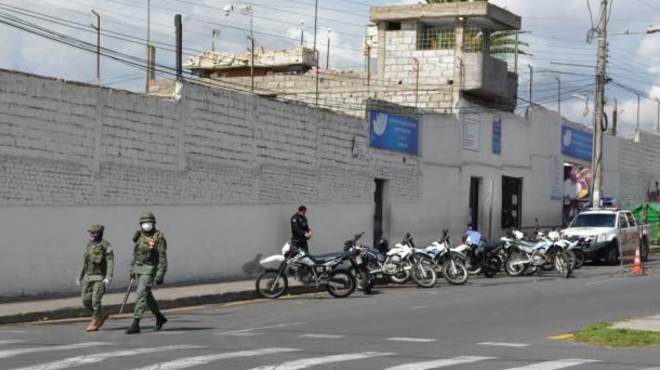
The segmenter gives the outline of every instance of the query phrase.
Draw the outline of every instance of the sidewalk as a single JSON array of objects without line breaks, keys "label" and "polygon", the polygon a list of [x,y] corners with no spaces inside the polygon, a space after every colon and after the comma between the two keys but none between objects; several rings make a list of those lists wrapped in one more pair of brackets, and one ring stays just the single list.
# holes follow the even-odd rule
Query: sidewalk
[{"label": "sidewalk", "polygon": [[[255,280],[246,280],[242,281],[185,286],[157,288],[153,290],[155,296],[159,303],[160,307],[166,309],[171,308],[231,302],[256,299],[260,298],[255,289]],[[4,324],[71,318],[88,317],[89,313],[81,305],[80,297],[73,298],[47,299],[0,304],[0,325]],[[103,299],[104,310],[115,315],[120,308],[125,293],[111,293],[105,295]],[[289,294],[300,294],[310,292],[308,288],[299,285],[289,287]],[[132,312],[135,295],[132,293],[125,308],[124,313]]]},{"label": "sidewalk", "polygon": [[660,314],[656,315],[619,322],[613,324],[612,328],[621,329],[625,329],[643,331],[649,331],[660,332]]}]

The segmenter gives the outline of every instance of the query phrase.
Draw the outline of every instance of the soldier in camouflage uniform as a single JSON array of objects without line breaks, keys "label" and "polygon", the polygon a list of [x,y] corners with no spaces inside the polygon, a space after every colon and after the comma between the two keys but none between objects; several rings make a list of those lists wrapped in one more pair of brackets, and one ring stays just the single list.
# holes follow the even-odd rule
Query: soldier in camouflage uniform
[{"label": "soldier in camouflage uniform", "polygon": [[104,225],[93,225],[88,229],[89,235],[89,241],[86,246],[79,274],[76,279],[76,283],[81,289],[81,293],[83,305],[93,313],[93,319],[86,329],[89,332],[98,330],[103,324],[109,315],[102,313],[102,299],[107,285],[109,285],[112,279],[114,270],[114,257],[112,247],[110,243],[103,239]]},{"label": "soldier in camouflage uniform", "polygon": [[136,232],[133,238],[134,246],[133,261],[130,267],[130,276],[136,280],[136,299],[134,311],[134,319],[130,327],[126,330],[127,334],[140,333],[140,321],[143,317],[145,307],[149,308],[156,318],[155,330],[161,330],[167,320],[162,314],[152,293],[153,284],[159,285],[163,284],[167,266],[167,244],[162,232],[156,229],[155,225],[156,221],[154,214],[150,212],[146,212],[139,217],[140,230]]}]

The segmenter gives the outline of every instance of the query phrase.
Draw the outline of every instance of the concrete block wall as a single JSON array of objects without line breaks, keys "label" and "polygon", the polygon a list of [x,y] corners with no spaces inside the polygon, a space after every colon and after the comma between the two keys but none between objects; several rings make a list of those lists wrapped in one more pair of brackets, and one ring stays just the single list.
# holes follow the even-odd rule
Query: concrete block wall
[{"label": "concrete block wall", "polygon": [[293,103],[285,103],[256,96],[185,84],[182,98],[178,101],[0,70],[0,230],[2,250],[12,253],[13,258],[0,261],[0,296],[47,293],[76,290],[72,284],[85,242],[85,228],[92,223],[106,223],[108,239],[116,245],[118,285],[126,282],[126,271],[131,249],[129,239],[137,226],[136,215],[146,209],[154,210],[171,246],[172,262],[168,282],[243,276],[242,265],[259,254],[276,253],[290,233],[288,219],[300,203],[308,204],[316,241],[311,244],[316,252],[337,250],[352,233],[372,229],[374,178],[388,179],[392,184],[388,202],[416,203],[422,198],[420,159],[370,148],[359,158],[352,157],[355,136],[368,137],[367,120]]},{"label": "concrete block wall", "polygon": [[390,30],[385,32],[385,56],[382,80],[400,81],[405,84],[414,84],[416,79],[415,64],[412,58],[417,58],[420,66],[419,77],[421,83],[447,85],[447,81],[454,79],[454,50],[447,49],[429,50],[417,50],[417,22],[402,22],[400,30]]}]

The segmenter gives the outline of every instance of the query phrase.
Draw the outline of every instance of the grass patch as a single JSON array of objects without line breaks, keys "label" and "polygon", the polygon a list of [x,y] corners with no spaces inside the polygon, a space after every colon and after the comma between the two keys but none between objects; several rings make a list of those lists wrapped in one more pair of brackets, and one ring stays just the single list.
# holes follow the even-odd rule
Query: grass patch
[{"label": "grass patch", "polygon": [[611,328],[611,324],[607,322],[598,322],[600,323],[590,324],[575,334],[575,341],[601,346],[614,347],[639,347],[660,346],[660,332],[642,331],[623,329],[619,329]]}]

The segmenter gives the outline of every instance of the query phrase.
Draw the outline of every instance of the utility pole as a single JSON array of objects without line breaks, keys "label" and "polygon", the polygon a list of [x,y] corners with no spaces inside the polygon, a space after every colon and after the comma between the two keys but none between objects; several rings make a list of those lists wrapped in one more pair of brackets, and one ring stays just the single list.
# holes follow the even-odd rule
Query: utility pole
[{"label": "utility pole", "polygon": [[639,143],[640,139],[640,103],[641,105],[640,99],[640,95],[636,93],[637,97],[637,102],[636,127],[634,141],[635,143]]},{"label": "utility pole", "polygon": [[558,84],[558,88],[557,103],[558,114],[561,115],[561,80],[560,78],[555,76],[556,77],[554,77]]},{"label": "utility pole", "polygon": [[657,108],[657,133],[660,134],[660,99],[658,98],[656,98]]},{"label": "utility pole", "polygon": [[514,70],[517,75],[518,73],[518,63],[519,43],[519,32],[517,31],[515,31],[515,43],[514,62]]},{"label": "utility pole", "polygon": [[315,89],[315,103],[318,107],[319,101],[319,54],[317,48],[317,42],[318,20],[318,0],[315,0],[315,8],[314,29],[314,33],[313,48],[315,52],[316,60],[316,68]]},{"label": "utility pole", "polygon": [[304,47],[304,21],[302,20],[299,22],[301,35],[300,42],[300,44],[301,48]]},{"label": "utility pole", "polygon": [[221,30],[219,29],[213,29],[212,32],[212,40],[211,51],[214,52],[215,52],[216,48],[216,38],[221,35]]},{"label": "utility pole", "polygon": [[530,107],[533,103],[533,78],[534,70],[532,66],[530,65],[528,65],[529,70],[530,72],[529,91],[529,101]]},{"label": "utility pole", "polygon": [[331,28],[328,28],[327,40],[327,44],[326,63],[326,70],[330,69],[329,68],[330,52],[332,29]]},{"label": "utility pole", "polygon": [[97,21],[96,26],[92,24],[91,27],[97,31],[97,47],[96,72],[96,77],[97,85],[101,85],[100,68],[100,32],[101,28],[100,19],[100,15],[95,10],[91,10],[91,13],[96,16]]},{"label": "utility pole", "polygon": [[594,120],[594,144],[592,157],[593,177],[592,206],[599,209],[601,200],[603,176],[602,175],[603,131],[605,99],[606,68],[607,60],[607,34],[608,12],[608,0],[601,0],[600,13],[600,19],[598,29],[599,49],[596,76],[596,90]]},{"label": "utility pole", "polygon": [[371,70],[371,45],[367,42],[365,42],[366,49],[367,63],[367,97],[370,98],[370,90]]},{"label": "utility pole", "polygon": [[619,113],[618,108],[618,101],[615,97],[614,102],[615,100],[614,109],[612,115],[612,123],[611,132],[612,136],[616,136],[617,132],[618,122],[618,117]]},{"label": "utility pole", "polygon": [[415,62],[415,66],[414,69],[416,73],[415,90],[415,108],[419,107],[418,106],[419,86],[419,74],[420,72],[419,61],[416,57],[411,59]]},{"label": "utility pole", "polygon": [[251,90],[253,93],[254,89],[254,70],[255,48],[255,42],[253,30],[253,7],[250,5],[248,5],[249,9],[250,21],[250,31],[251,53],[251,63],[250,67],[251,83]]},{"label": "utility pole", "polygon": [[175,31],[176,37],[176,77],[178,82],[182,82],[182,22],[182,18],[180,14],[176,14],[174,20],[176,32]]},{"label": "utility pole", "polygon": [[[147,41],[146,48],[147,56],[147,60],[149,59],[150,51],[150,45],[151,47],[150,40],[150,4],[151,0],[147,0]],[[150,80],[149,71],[147,71],[147,73],[145,85],[145,91],[148,95],[149,91],[150,85]]]}]

